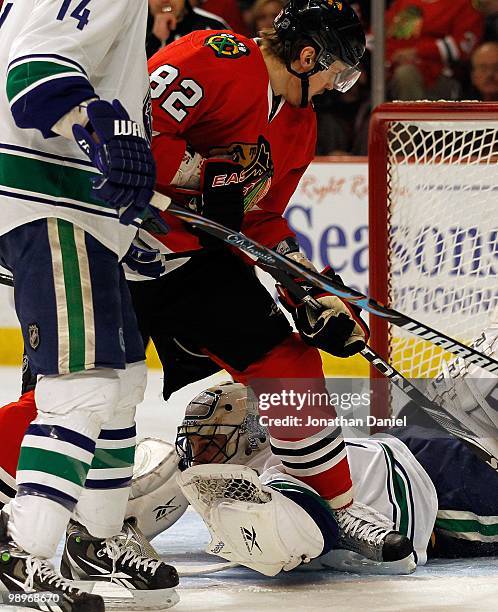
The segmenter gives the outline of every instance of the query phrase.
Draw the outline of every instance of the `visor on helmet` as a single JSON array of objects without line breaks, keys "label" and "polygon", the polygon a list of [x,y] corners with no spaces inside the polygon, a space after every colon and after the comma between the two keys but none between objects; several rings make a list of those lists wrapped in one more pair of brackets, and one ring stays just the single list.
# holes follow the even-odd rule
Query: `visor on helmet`
[{"label": "visor on helmet", "polygon": [[342,93],[344,93],[351,89],[359,79],[361,72],[357,67],[352,67],[348,66],[341,61],[336,59],[330,65],[334,70],[335,76],[333,86],[334,89]]}]

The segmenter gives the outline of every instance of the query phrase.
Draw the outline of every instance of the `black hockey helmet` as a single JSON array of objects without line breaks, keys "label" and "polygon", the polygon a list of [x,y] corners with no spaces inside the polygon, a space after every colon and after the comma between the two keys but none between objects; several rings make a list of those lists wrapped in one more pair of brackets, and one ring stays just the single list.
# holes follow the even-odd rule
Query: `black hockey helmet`
[{"label": "black hockey helmet", "polygon": [[[334,88],[342,92],[346,91],[353,86],[360,74],[357,66],[365,51],[366,44],[364,31],[356,13],[345,0],[291,0],[274,20],[274,28],[278,37],[284,45],[284,60],[289,72],[301,79],[307,79],[320,70],[326,70],[336,61],[343,62],[345,69],[334,82]],[[317,60],[313,70],[300,74],[291,68],[296,43],[307,40],[317,49]]]}]

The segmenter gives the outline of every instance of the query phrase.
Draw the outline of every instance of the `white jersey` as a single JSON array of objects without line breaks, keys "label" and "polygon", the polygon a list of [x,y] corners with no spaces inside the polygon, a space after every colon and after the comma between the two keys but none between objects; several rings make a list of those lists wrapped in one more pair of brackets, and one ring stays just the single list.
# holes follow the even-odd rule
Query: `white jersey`
[{"label": "white jersey", "polygon": [[148,102],[149,85],[145,51],[145,36],[147,13],[147,0],[5,0],[0,11],[0,182],[0,235],[20,225],[42,218],[55,217],[67,220],[84,229],[121,257],[127,250],[137,228],[119,225],[117,212],[92,197],[89,178],[97,172],[75,142],[50,132],[49,128],[80,102],[93,96],[110,101],[118,99],[137,123],[144,126],[144,110]]},{"label": "white jersey", "polygon": [[[383,434],[377,438],[361,439],[345,439],[348,458],[354,490],[354,499],[373,508],[392,521],[395,529],[412,540],[419,566],[425,564],[427,559],[427,547],[433,530],[438,508],[437,494],[434,485],[426,472],[405,444],[396,438]],[[262,483],[267,485],[276,478],[281,479],[283,473],[287,479],[306,487],[307,485],[287,474],[276,456],[272,455],[270,449],[265,449],[247,464],[259,473]]]}]

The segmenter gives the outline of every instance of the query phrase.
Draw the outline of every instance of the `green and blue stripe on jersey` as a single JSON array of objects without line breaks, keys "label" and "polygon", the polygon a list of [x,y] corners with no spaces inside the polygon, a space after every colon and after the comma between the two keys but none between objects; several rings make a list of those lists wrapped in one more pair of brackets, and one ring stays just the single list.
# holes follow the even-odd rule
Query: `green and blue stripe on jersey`
[{"label": "green and blue stripe on jersey", "polygon": [[79,104],[86,100],[97,97],[93,87],[89,81],[84,69],[74,60],[55,54],[32,54],[16,58],[8,65],[6,89],[11,111],[17,126],[21,128],[31,128],[40,130],[45,138],[57,136],[50,130],[56,122]]},{"label": "green and blue stripe on jersey", "polygon": [[466,510],[447,510],[439,509],[437,515],[435,528],[455,538],[481,542],[498,542],[498,516],[484,515],[479,515],[474,512]]},{"label": "green and blue stripe on jersey", "polygon": [[84,211],[110,218],[118,219],[118,212],[105,203],[94,197],[91,188],[91,178],[97,176],[97,171],[89,161],[55,155],[30,148],[0,142],[0,194],[21,200]]}]

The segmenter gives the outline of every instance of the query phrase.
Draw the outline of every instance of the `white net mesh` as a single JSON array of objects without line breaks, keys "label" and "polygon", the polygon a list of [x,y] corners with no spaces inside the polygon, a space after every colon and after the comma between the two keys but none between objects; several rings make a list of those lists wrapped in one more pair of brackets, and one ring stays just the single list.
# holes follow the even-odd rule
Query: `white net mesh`
[{"label": "white net mesh", "polygon": [[[488,323],[492,308],[498,303],[498,122],[481,122],[477,121],[391,121],[388,132],[389,161],[388,166],[388,253],[389,305],[469,345]],[[428,342],[417,340],[412,335],[391,327],[389,333],[389,353],[393,364],[407,376],[414,378],[433,376],[438,372],[442,359],[451,358],[449,354]]]},{"label": "white net mesh", "polygon": [[220,476],[208,478],[204,477],[194,477],[191,484],[195,486],[197,490],[197,495],[200,501],[207,506],[211,506],[215,500],[224,499],[230,499],[252,503],[265,503],[271,500],[271,495],[263,491],[252,482],[246,479]]}]

